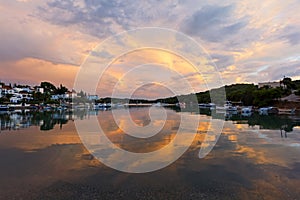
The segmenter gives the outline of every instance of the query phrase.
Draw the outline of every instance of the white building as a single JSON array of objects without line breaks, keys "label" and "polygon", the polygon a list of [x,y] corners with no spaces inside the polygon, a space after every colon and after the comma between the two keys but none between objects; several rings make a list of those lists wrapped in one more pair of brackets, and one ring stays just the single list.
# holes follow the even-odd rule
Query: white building
[{"label": "white building", "polygon": [[23,88],[15,87],[12,89],[17,93],[23,92],[32,93],[33,91],[31,88],[27,87]]},{"label": "white building", "polygon": [[34,87],[35,92],[40,92],[38,93],[44,94],[45,91],[44,88],[36,86],[37,87]]},{"label": "white building", "polygon": [[17,93],[16,93],[10,98],[10,102],[13,103],[19,103],[23,101],[23,100],[28,101],[32,100],[33,99],[31,95],[32,94],[30,94],[23,92],[23,94]]},{"label": "white building", "polygon": [[258,83],[258,88],[262,88],[266,86],[272,88],[276,88],[281,86],[280,83],[281,82],[266,82],[262,83]]},{"label": "white building", "polygon": [[64,94],[56,94],[51,96],[51,100],[67,99],[72,99],[77,97],[77,93],[75,91],[69,92],[69,91]]},{"label": "white building", "polygon": [[99,100],[99,96],[97,95],[89,95],[88,94],[87,99],[91,101]]},{"label": "white building", "polygon": [[67,93],[66,91],[65,98],[69,99],[73,98],[72,99],[78,96],[77,95],[77,94],[74,90],[70,92],[68,91]]},{"label": "white building", "polygon": [[52,95],[51,98],[51,100],[55,100],[64,99],[65,97],[65,95],[61,95],[57,94],[56,95]]},{"label": "white building", "polygon": [[19,95],[15,95],[10,98],[10,102],[13,103],[19,103],[23,100],[23,96],[21,94]]},{"label": "white building", "polygon": [[1,85],[2,89],[1,87],[2,92],[1,90],[2,95],[13,94],[16,92],[12,89],[14,88],[9,87],[11,86]]}]

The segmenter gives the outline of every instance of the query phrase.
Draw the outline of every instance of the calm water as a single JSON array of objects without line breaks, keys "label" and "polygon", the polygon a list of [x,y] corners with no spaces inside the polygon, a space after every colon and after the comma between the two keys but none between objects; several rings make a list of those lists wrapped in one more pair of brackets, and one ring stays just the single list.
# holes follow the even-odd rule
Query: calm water
[{"label": "calm water", "polygon": [[[229,116],[226,120],[222,134],[213,150],[204,159],[199,159],[198,154],[209,125],[210,113],[200,114],[201,122],[192,146],[175,162],[169,166],[158,171],[142,174],[131,174],[117,171],[105,166],[92,156],[84,147],[76,131],[75,124],[78,120],[85,121],[97,117],[110,140],[117,146],[133,152],[149,152],[157,150],[170,143],[174,138],[180,122],[180,115],[198,115],[193,113],[185,113],[167,110],[167,119],[161,131],[156,135],[147,139],[137,139],[125,134],[113,121],[112,111],[79,111],[75,113],[45,113],[1,114],[0,151],[0,199],[300,199],[300,116],[264,116],[254,115],[250,117],[242,117],[237,115]],[[145,126],[151,123],[148,108],[130,108],[131,119],[122,117],[123,126],[132,120],[139,126]],[[157,160],[164,160],[164,154]],[[162,124],[157,120],[157,126]]]}]

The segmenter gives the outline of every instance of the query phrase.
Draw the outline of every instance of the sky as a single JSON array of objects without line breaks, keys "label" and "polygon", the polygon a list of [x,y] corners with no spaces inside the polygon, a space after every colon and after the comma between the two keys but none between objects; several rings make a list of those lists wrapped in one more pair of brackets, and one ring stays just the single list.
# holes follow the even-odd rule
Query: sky
[{"label": "sky", "polygon": [[[215,64],[224,84],[243,83],[256,83],[270,81],[277,81],[286,76],[300,80],[300,0],[247,1],[221,0],[200,1],[196,0],[167,0],[163,1],[155,0],[144,1],[126,0],[23,0],[0,0],[0,81],[25,84],[38,84],[42,81],[49,81],[57,85],[61,83],[70,88],[74,88],[74,82],[82,65],[92,51],[106,39],[122,32],[144,27],[159,27],[178,31],[193,39],[203,47]],[[168,63],[166,58],[171,59],[173,63],[181,59],[180,56],[160,51],[143,50],[138,53],[131,53],[115,58],[109,71],[103,82],[98,85],[97,93],[102,97],[111,94],[114,84],[119,86],[116,91],[126,93],[134,84],[137,89],[134,94],[143,97],[158,97],[169,94],[168,88],[163,88],[162,82],[156,82],[152,74],[165,71]],[[186,61],[182,61],[183,65],[173,66],[168,68],[179,72],[182,76],[174,81],[174,76],[169,79],[181,84],[183,78],[188,80],[196,91],[205,89],[196,85],[205,85],[201,79],[188,65]],[[120,81],[124,67],[130,69],[134,60],[140,60],[139,65],[144,64],[138,73],[129,75],[126,79],[133,80],[130,84],[119,84],[116,80]],[[152,77],[152,83],[149,83],[148,77]],[[139,81],[140,85],[136,85]]]}]

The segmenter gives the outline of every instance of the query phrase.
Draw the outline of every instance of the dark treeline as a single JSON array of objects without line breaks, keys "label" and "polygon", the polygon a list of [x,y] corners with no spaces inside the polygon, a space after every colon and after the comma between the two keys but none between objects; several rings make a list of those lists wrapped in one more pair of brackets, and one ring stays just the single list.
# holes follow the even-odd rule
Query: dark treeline
[{"label": "dark treeline", "polygon": [[[300,80],[292,81],[291,78],[284,78],[280,83],[280,87],[272,88],[268,86],[265,86],[259,89],[258,86],[253,84],[239,84],[227,85],[217,89],[213,89],[210,91],[200,92],[195,94],[199,103],[211,103],[211,95],[214,95],[214,103],[220,104],[224,103],[224,97],[223,95],[225,90],[226,97],[226,101],[227,100],[234,102],[240,102],[246,106],[250,106],[250,105],[259,107],[272,105],[278,101],[283,97],[290,95],[294,90],[296,95],[300,95]],[[173,103],[178,101],[176,97],[167,98],[160,101],[167,103]],[[182,99],[188,99],[190,95],[181,96]]]},{"label": "dark treeline", "polygon": [[130,103],[152,103],[159,102],[164,103],[175,104],[181,102],[194,102],[196,96],[198,103],[211,103],[211,96],[215,96],[213,97],[214,103],[222,105],[225,99],[234,102],[239,102],[245,106],[257,106],[259,107],[272,105],[277,102],[283,97],[290,95],[294,90],[296,95],[300,95],[300,80],[296,80],[294,81],[290,78],[287,77],[280,81],[280,86],[275,88],[269,87],[271,86],[266,86],[259,88],[258,85],[250,84],[237,84],[227,85],[220,88],[209,90],[211,91],[200,92],[195,94],[187,95],[176,96],[167,98],[163,98],[154,100],[136,99],[118,99],[104,98],[99,100],[98,102],[105,103],[111,102]]}]

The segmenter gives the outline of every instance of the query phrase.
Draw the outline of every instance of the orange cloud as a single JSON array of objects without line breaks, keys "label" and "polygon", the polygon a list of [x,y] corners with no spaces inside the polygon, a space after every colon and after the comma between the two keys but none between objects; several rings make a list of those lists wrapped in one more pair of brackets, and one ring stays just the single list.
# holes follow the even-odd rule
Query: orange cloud
[{"label": "orange cloud", "polygon": [[[198,91],[206,87],[202,76],[192,65],[183,58],[177,55],[167,51],[155,49],[143,49],[130,52],[116,59],[107,69],[101,78],[98,88],[98,93],[105,93],[109,94],[113,89],[117,89],[119,93],[127,93],[132,87],[136,90],[135,94],[138,95],[143,96],[142,89],[148,98],[158,98],[156,97],[166,96],[166,91],[170,95],[164,87],[169,89],[175,87],[185,93],[191,93],[195,91]],[[188,86],[182,87],[184,81],[188,82],[191,86],[192,90],[187,87]]]},{"label": "orange cloud", "polygon": [[49,81],[56,85],[63,84],[70,88],[73,88],[74,80],[78,71],[79,67],[74,66],[70,65],[58,64],[54,64],[50,62],[42,60],[31,58],[26,58],[16,62],[1,63],[2,67],[0,69],[1,76],[7,83],[14,79],[17,83],[38,84],[42,81]]}]

